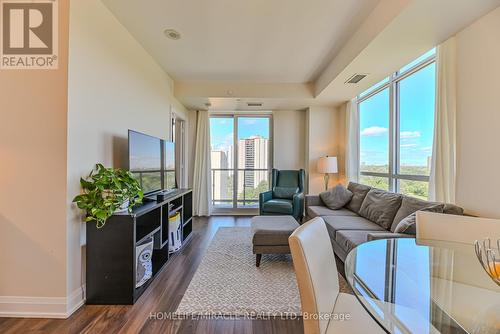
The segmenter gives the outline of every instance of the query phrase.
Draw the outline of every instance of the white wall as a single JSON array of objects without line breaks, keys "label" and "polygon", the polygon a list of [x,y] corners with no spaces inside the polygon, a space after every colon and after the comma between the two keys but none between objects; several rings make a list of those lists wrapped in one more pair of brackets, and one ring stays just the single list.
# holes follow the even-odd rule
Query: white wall
[{"label": "white wall", "polygon": [[457,204],[461,205],[470,213],[483,216],[500,218],[499,192],[500,186],[500,153],[499,149],[500,137],[500,102],[499,98],[500,82],[500,6],[457,34],[457,191],[456,196]]},{"label": "white wall", "polygon": [[68,278],[67,293],[77,295],[83,280],[82,269],[84,265],[84,226],[81,221],[81,211],[71,204],[72,198],[80,192],[79,178],[87,174],[97,161],[111,167],[126,167],[127,151],[127,129],[133,129],[163,138],[168,138],[170,129],[170,110],[174,109],[181,117],[186,115],[186,110],[173,98],[173,82],[99,0],[73,0],[70,6],[70,45],[68,115],[68,151],[67,204],[69,208],[67,217],[68,231]]},{"label": "white wall", "polygon": [[62,317],[66,312],[66,226],[65,222],[66,210],[66,144],[68,31],[68,20],[69,14],[68,1],[58,1],[59,24],[59,68],[54,70],[0,70],[0,255],[0,316],[33,316],[41,314]]},{"label": "white wall", "polygon": [[[342,142],[340,141],[340,137],[343,133],[342,112],[336,108],[318,107],[310,107],[306,112],[306,152],[308,179],[308,194],[317,194],[324,191],[324,175],[317,172],[316,164],[318,159],[323,156],[338,156],[341,151]],[[343,172],[342,165],[342,157],[339,162],[339,167],[340,173],[330,175],[330,179],[329,186],[331,187],[340,181],[341,173]]]},{"label": "white wall", "polygon": [[273,150],[274,160],[273,167],[279,169],[290,169],[294,170],[306,168],[306,158],[305,154],[306,138],[306,111],[273,111]]}]

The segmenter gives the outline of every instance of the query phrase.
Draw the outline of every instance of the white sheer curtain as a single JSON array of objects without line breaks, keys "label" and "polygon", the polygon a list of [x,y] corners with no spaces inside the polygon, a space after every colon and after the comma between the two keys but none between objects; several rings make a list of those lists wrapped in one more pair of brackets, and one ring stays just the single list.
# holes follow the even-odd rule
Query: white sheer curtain
[{"label": "white sheer curtain", "polygon": [[355,99],[354,99],[346,103],[345,109],[346,115],[345,114],[346,124],[346,136],[345,141],[346,145],[345,158],[345,168],[347,181],[358,182],[359,180],[359,115],[357,103]]},{"label": "white sheer curtain", "polygon": [[196,216],[209,216],[211,213],[211,162],[210,158],[211,154],[210,141],[210,130],[208,112],[206,111],[197,111],[197,126],[195,148],[194,175],[193,176],[193,214]]},{"label": "white sheer curtain", "polygon": [[437,47],[436,64],[436,109],[434,139],[430,180],[429,189],[429,196],[430,200],[451,203],[455,203],[456,171],[456,42],[454,36]]}]

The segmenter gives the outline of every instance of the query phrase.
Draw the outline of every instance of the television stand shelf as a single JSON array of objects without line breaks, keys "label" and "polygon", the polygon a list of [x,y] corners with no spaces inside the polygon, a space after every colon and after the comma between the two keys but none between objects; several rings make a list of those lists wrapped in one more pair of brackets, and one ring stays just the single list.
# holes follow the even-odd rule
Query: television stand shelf
[{"label": "television stand shelf", "polygon": [[[103,228],[97,229],[94,222],[87,222],[86,227],[87,238],[86,253],[86,304],[134,304],[155,278],[169,259],[168,242],[168,218],[178,212],[180,213],[182,234],[182,246],[191,239],[192,227],[192,189],[176,189],[168,193],[162,202],[148,201],[134,208],[131,213],[113,215],[107,221]],[[136,247],[151,237],[153,238],[152,270],[153,276],[142,287],[135,288],[137,263],[136,254]]]}]

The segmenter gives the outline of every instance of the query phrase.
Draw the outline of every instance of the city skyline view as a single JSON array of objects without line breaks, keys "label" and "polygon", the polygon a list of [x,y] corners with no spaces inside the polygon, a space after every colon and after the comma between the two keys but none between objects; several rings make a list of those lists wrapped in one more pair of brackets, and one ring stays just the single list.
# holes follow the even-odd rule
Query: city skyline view
[{"label": "city skyline view", "polygon": [[[235,122],[232,116],[226,117],[214,117],[210,118],[212,185],[212,196],[214,205],[222,207],[233,207],[235,200],[238,206],[255,206],[258,201],[258,193],[267,190],[269,186],[269,151],[270,117],[237,117],[236,122],[238,137],[235,144],[234,128]],[[237,169],[233,168],[235,162]]]}]

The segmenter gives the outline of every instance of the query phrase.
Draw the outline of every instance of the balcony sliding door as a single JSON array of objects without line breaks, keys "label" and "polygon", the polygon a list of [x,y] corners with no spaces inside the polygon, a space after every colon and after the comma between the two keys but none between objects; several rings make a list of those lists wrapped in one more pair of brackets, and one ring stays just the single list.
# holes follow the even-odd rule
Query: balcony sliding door
[{"label": "balcony sliding door", "polygon": [[222,115],[210,117],[212,180],[212,204],[215,210],[224,209],[257,208],[259,193],[269,189],[269,179],[271,168],[271,116],[256,116]]}]

